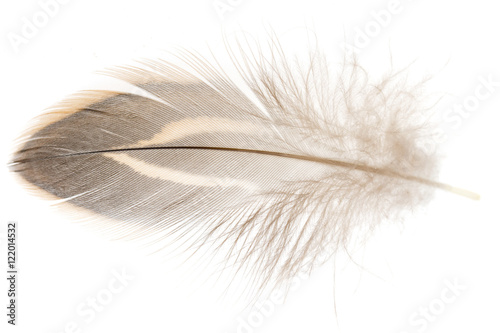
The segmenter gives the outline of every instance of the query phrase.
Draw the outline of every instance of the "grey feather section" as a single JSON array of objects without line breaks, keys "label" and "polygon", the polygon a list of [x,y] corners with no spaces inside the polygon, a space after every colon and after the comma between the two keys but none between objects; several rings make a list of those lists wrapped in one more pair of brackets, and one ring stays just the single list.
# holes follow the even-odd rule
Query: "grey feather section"
[{"label": "grey feather section", "polygon": [[194,251],[205,246],[225,253],[228,261],[253,273],[260,287],[285,281],[302,270],[309,269],[318,263],[320,253],[332,254],[347,243],[355,229],[371,230],[383,221],[430,199],[434,187],[452,189],[431,179],[437,175],[436,161],[419,148],[417,141],[430,131],[417,98],[420,86],[407,87],[399,75],[389,75],[376,82],[368,81],[366,74],[356,63],[346,64],[334,82],[327,82],[329,69],[323,60],[313,56],[305,69],[296,73],[284,57],[268,61],[246,58],[236,65],[245,81],[262,105],[257,105],[230,80],[220,68],[195,55],[186,53],[185,58],[196,74],[164,61],[145,61],[138,67],[123,67],[106,73],[131,83],[148,93],[150,97],[127,93],[91,91],[69,100],[41,119],[38,126],[28,134],[14,157],[12,169],[38,188],[85,209],[115,220],[113,231],[131,237],[147,236],[160,231],[168,237],[188,237],[188,248]]}]

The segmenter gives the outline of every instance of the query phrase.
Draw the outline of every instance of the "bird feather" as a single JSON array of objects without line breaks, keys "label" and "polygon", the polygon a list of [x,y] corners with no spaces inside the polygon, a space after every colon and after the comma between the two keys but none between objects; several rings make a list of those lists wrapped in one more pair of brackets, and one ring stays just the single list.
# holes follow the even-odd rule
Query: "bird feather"
[{"label": "bird feather", "polygon": [[308,62],[299,66],[284,55],[278,42],[271,45],[271,56],[266,58],[260,53],[242,53],[239,60],[230,52],[234,64],[244,83],[244,87],[235,83],[219,64],[211,62],[193,52],[182,52],[182,60],[191,70],[164,60],[143,60],[136,65],[110,69],[106,74],[133,84],[141,93],[106,91],[85,91],[62,102],[38,119],[36,125],[25,133],[13,158],[12,169],[42,192],[51,194],[69,203],[114,221],[108,226],[113,233],[129,237],[141,237],[156,234],[182,240],[193,253],[207,245],[215,252],[222,251],[227,261],[255,277],[259,287],[284,282],[302,270],[309,269],[334,253],[348,242],[355,230],[371,231],[385,219],[394,219],[402,212],[412,209],[430,199],[435,187],[474,197],[471,193],[437,182],[437,159],[417,144],[432,131],[419,98],[423,82],[409,86],[403,73],[390,73],[376,81],[371,80],[355,59],[341,63],[339,72],[333,75],[324,57],[312,51]]}]

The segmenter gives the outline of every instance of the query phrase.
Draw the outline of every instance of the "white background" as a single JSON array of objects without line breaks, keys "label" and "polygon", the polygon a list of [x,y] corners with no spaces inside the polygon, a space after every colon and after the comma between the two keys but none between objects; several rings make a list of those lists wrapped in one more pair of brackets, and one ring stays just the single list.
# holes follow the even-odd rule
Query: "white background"
[{"label": "white background", "polygon": [[[11,41],[13,34],[22,36],[22,26],[43,10],[39,1],[1,1],[0,16],[2,134],[1,141],[2,188],[1,231],[2,261],[4,261],[6,221],[19,221],[19,291],[18,327],[7,326],[4,305],[7,301],[5,278],[0,285],[1,327],[11,332],[237,332],[409,332],[500,332],[500,299],[498,161],[500,85],[452,130],[446,143],[440,181],[476,191],[483,196],[479,202],[439,191],[431,204],[401,223],[384,225],[365,246],[351,253],[353,261],[340,254],[335,266],[330,262],[296,284],[283,305],[278,304],[263,314],[230,296],[222,297],[225,281],[202,283],[207,277],[193,278],[185,268],[127,242],[111,242],[72,221],[47,202],[30,195],[16,182],[6,167],[15,138],[25,129],[30,119],[71,93],[102,83],[92,74],[109,66],[127,64],[142,57],[155,57],[176,47],[205,51],[207,43],[216,50],[221,50],[221,34],[241,30],[265,41],[265,29],[272,27],[279,37],[287,39],[308,29],[315,32],[321,45],[332,50],[333,63],[340,60],[342,42],[352,43],[357,31],[380,27],[372,14],[391,8],[390,1],[333,1],[195,0],[191,1],[71,0],[59,7],[38,32],[16,47]],[[390,53],[394,64],[401,67],[416,60],[412,72],[418,75],[435,75],[429,86],[433,92],[446,96],[436,107],[442,112],[474,95],[482,77],[500,81],[500,60],[498,10],[492,1],[401,0],[390,20],[380,31],[372,30],[368,41],[359,51],[360,60],[370,72],[379,73],[388,68]],[[104,293],[115,272],[124,269],[134,278],[88,322],[76,311],[89,298]],[[455,281],[466,288],[448,304],[440,301],[443,292],[448,295],[446,281]],[[426,325],[411,323],[416,311],[431,306],[438,312]],[[221,15],[214,7],[218,2],[231,6]],[[293,52],[307,49],[307,45],[288,43]],[[71,322],[77,322],[78,330],[71,330]],[[252,326],[243,328],[242,320]]]}]

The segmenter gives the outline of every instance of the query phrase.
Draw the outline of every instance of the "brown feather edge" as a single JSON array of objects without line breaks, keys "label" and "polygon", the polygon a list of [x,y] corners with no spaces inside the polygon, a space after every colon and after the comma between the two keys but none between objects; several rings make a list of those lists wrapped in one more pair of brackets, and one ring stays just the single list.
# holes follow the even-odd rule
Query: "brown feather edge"
[{"label": "brown feather edge", "polygon": [[[20,184],[23,189],[30,194],[51,203],[58,211],[69,219],[82,225],[88,230],[92,232],[97,232],[101,235],[111,240],[118,240],[122,239],[131,240],[135,240],[142,237],[134,237],[138,230],[144,229],[136,224],[127,228],[123,228],[122,221],[101,215],[79,206],[72,204],[69,200],[58,197],[29,182],[18,173],[12,172],[12,176],[16,182]],[[126,92],[107,90],[83,90],[73,94],[54,105],[45,109],[43,113],[31,120],[26,130],[14,140],[13,151],[10,155],[10,160],[13,161],[14,154],[23,147],[27,140],[44,128],[76,113],[88,106],[106,99]]]}]

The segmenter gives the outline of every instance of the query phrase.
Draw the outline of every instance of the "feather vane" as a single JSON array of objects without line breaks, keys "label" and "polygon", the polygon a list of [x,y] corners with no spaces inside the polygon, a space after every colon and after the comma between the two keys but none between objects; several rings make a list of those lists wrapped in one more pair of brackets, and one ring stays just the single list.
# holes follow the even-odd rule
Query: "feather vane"
[{"label": "feather vane", "polygon": [[347,243],[355,229],[373,230],[382,220],[392,218],[430,199],[436,187],[473,197],[471,193],[434,181],[437,175],[437,160],[419,147],[418,140],[428,135],[430,130],[418,99],[421,85],[407,86],[403,75],[390,74],[375,83],[369,80],[366,73],[356,62],[345,63],[334,81],[324,58],[313,52],[306,67],[297,72],[276,43],[270,60],[248,55],[241,61],[234,62],[245,82],[257,100],[241,90],[223,71],[195,54],[186,52],[183,58],[198,75],[166,61],[143,61],[140,67],[123,67],[105,72],[134,85],[147,94],[137,94],[109,91],[86,91],[55,106],[24,137],[13,159],[12,169],[43,192],[47,192],[72,204],[116,221],[111,227],[112,231],[124,236],[139,237],[159,232],[185,239],[193,251],[207,245],[226,254],[227,261],[255,275],[260,286],[285,281],[302,270],[311,268],[318,263],[321,252],[332,254]]}]

